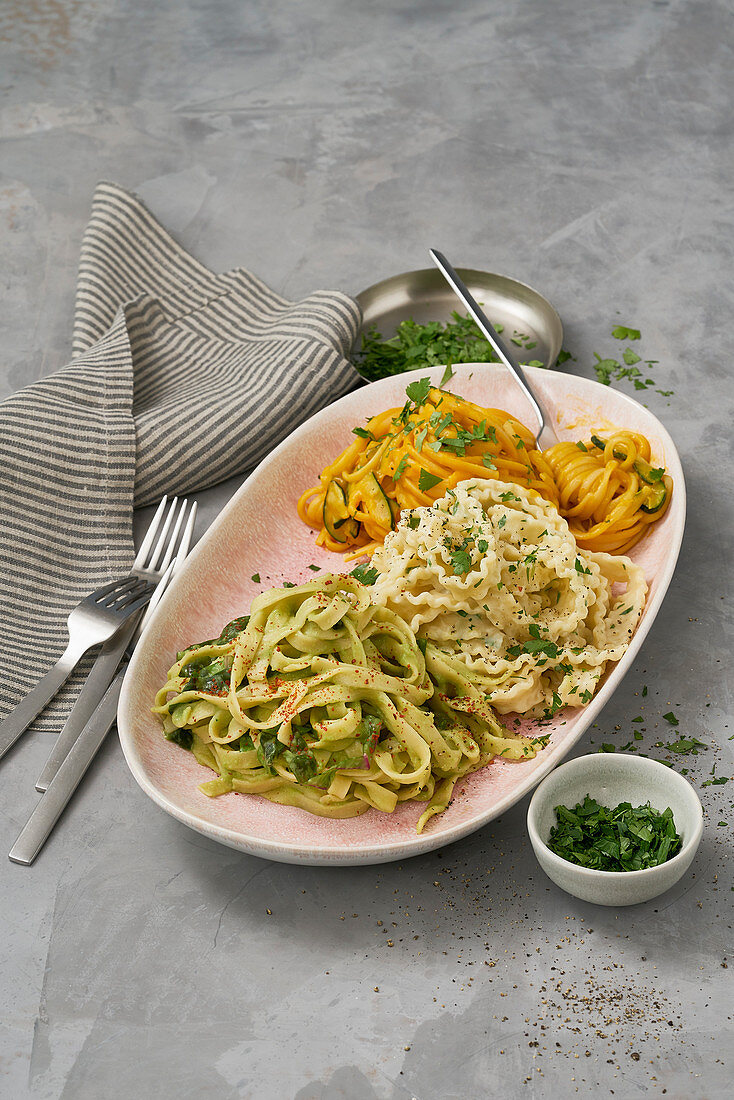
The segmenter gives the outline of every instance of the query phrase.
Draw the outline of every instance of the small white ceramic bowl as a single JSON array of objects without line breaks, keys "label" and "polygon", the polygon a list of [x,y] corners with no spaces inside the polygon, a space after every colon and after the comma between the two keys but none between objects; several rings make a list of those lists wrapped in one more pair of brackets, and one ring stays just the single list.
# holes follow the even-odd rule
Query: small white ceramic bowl
[{"label": "small white ceramic bowl", "polygon": [[[655,761],[626,754],[596,753],[571,760],[551,772],[538,786],[529,805],[527,823],[532,846],[542,868],[551,880],[568,893],[584,901],[611,906],[631,905],[647,901],[665,892],[679,880],[691,864],[702,836],[703,812],[699,798],[688,781],[671,769]],[[673,813],[676,830],[681,837],[682,847],[678,854],[666,862],[655,867],[634,871],[618,872],[590,869],[567,861],[550,850],[547,845],[551,829],[556,825],[555,806],[562,805],[572,808],[588,795],[609,808],[614,808],[621,802],[630,802],[634,806],[649,804],[661,813],[669,806]]]}]

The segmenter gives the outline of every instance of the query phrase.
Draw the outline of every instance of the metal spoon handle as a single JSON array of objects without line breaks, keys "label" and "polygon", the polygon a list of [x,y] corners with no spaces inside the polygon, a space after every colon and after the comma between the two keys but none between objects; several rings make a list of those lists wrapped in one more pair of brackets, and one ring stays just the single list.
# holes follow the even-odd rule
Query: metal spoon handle
[{"label": "metal spoon handle", "polygon": [[455,270],[442,253],[434,249],[428,249],[431,257],[457,296],[463,303],[481,331],[497,353],[502,363],[511,371],[520,387],[533,408],[539,423],[536,441],[540,449],[557,443],[558,439],[540,402],[531,389],[520,365],[511,351],[495,330],[474,298]]}]

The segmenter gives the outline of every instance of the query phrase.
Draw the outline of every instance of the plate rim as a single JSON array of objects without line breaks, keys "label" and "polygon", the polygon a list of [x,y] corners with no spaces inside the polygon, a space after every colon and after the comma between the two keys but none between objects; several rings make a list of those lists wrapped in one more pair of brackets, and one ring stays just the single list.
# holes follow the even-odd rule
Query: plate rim
[{"label": "plate rim", "polygon": [[[176,805],[149,779],[135,743],[132,716],[131,690],[145,649],[145,634],[133,654],[122,685],[117,716],[118,734],[125,760],[140,788],[164,811],[195,831],[229,847],[273,861],[293,864],[354,866],[376,864],[424,854],[457,841],[485,826],[520,801],[569,753],[614,694],[638,654],[658,614],[678,562],[686,519],[686,492],[682,465],[672,437],[655,415],[630,396],[615,389],[615,396],[654,422],[675,487],[671,511],[673,523],[668,542],[671,548],[661,573],[655,575],[656,589],[626,653],[610,672],[615,686],[605,694],[609,680],[587,706],[577,731],[562,740],[540,764],[506,794],[474,816],[440,832],[429,832],[358,848],[324,844],[318,848],[295,841],[286,844],[218,825]],[[216,531],[244,494],[297,435],[304,434],[315,421],[329,416],[335,407],[354,396],[349,393],[312,416],[281,442],[251,473],[220,511],[195,547],[152,616],[151,626],[163,615],[172,592],[184,584],[197,554],[216,535]],[[561,385],[565,377],[601,397],[608,389],[592,379],[543,368],[526,368],[532,380],[551,379],[550,386]],[[506,370],[500,363],[455,364],[455,377],[478,368],[500,374]],[[399,376],[407,381],[441,372],[443,367],[423,367]],[[375,386],[396,381],[393,377],[369,384]],[[365,393],[366,386],[352,393]]]}]

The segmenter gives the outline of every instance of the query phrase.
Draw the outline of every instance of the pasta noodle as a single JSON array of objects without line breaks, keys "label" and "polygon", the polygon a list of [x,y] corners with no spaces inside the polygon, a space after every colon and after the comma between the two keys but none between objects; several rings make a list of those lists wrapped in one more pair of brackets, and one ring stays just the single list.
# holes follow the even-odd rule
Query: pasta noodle
[{"label": "pasta noodle", "polygon": [[320,473],[319,484],[306,490],[297,502],[300,519],[318,531],[317,543],[333,551],[348,551],[348,559],[372,553],[395,527],[401,510],[428,505],[469,477],[503,480],[534,490],[566,516],[579,545],[589,550],[622,553],[630,549],[667,508],[672,490],[672,479],[651,465],[651,448],[644,436],[620,430],[605,441],[593,435],[588,443],[563,442],[541,453],[530,430],[504,411],[479,406],[430,385],[428,378],[409,384],[404,409],[389,409],[369,419],[365,428],[354,428],[357,439]]},{"label": "pasta noodle", "polygon": [[[494,477],[527,485],[556,504],[558,495],[550,468],[542,453],[534,449],[534,437],[527,428],[504,411],[479,407],[460,397],[429,386],[427,378],[408,387],[409,400],[402,409],[390,409],[369,419],[365,429],[356,429],[357,439],[320,474],[319,485],[304,492],[297,505],[301,520],[320,531],[316,542],[332,550],[359,548],[362,554],[370,554],[393,528],[400,509],[428,505],[468,476]],[[336,483],[343,491],[347,507],[341,517],[337,510],[331,522],[327,490]],[[357,521],[350,533],[348,526],[350,517]]]},{"label": "pasta noodle", "polygon": [[624,554],[636,544],[650,525],[662,517],[670,501],[673,485],[672,480],[664,471],[651,467],[651,448],[646,438],[636,433],[620,430],[604,441],[595,436],[585,443],[560,442],[543,453],[553,473],[559,496],[559,511],[564,515],[579,546],[590,550]]},{"label": "pasta noodle", "polygon": [[532,492],[509,483],[475,479],[466,481],[429,507],[406,513],[370,562],[377,574],[372,597],[402,617],[425,643],[430,675],[446,675],[449,670],[463,676],[500,713],[514,711],[549,717],[564,705],[579,706],[590,700],[608,663],[620,660],[637,626],[644,604],[646,588],[643,571],[628,558],[579,550],[569,527],[553,506]]},{"label": "pasta noodle", "polygon": [[275,802],[297,806],[317,815],[339,818],[356,816],[371,808],[391,813],[400,801],[413,798],[428,804],[417,825],[419,833],[431,816],[445,810],[457,779],[487,764],[497,754],[516,760],[536,753],[532,742],[505,732],[476,686],[460,669],[436,665],[435,677],[427,672],[425,656],[410,627],[392,610],[376,605],[368,588],[352,577],[328,575],[298,587],[271,589],[254,599],[249,616],[230,623],[219,638],[180,652],[155,700],[154,712],[160,716],[166,737],[193,751],[198,761],[219,776],[200,787],[210,797],[233,791],[258,795]]}]

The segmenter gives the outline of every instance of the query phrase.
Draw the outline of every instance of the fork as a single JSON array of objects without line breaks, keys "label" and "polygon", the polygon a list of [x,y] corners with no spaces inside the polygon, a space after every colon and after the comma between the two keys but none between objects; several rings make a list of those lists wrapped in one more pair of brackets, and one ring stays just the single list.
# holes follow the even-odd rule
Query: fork
[{"label": "fork", "polygon": [[532,389],[519,362],[516,357],[491,324],[485,314],[453,267],[442,253],[434,249],[429,249],[429,254],[457,296],[467,309],[482,333],[498,355],[500,360],[510,371],[533,408],[539,425],[536,435],[536,446],[541,450],[557,444],[559,440],[548,414],[537,395]]},{"label": "fork", "polygon": [[156,586],[150,580],[139,576],[131,575],[102,586],[83,599],[68,617],[69,642],[62,656],[52,668],[20,702],[0,724],[0,759],[4,755],[64,684],[85,653],[91,648],[110,639],[135,613],[148,603]]},{"label": "fork", "polygon": [[[129,644],[135,644],[142,626],[138,616],[104,645],[56,741],[35,786],[38,791],[45,792],[111,682]],[[188,552],[197,511],[197,503],[193,502],[190,507],[187,499],[173,498],[166,512],[167,499],[164,495],[150,524],[132,567],[132,574],[156,582],[165,574],[176,552],[178,563],[182,563]],[[157,591],[150,608],[159,596]]]},{"label": "fork", "polygon": [[83,727],[62,760],[46,791],[30,816],[9,854],[10,861],[30,867],[41,850],[115,722],[118,701],[129,658],[169,582],[187,555],[196,513],[196,504],[194,504],[177,555],[162,575],[143,618],[137,627],[124,655],[120,668],[90,718]]}]

